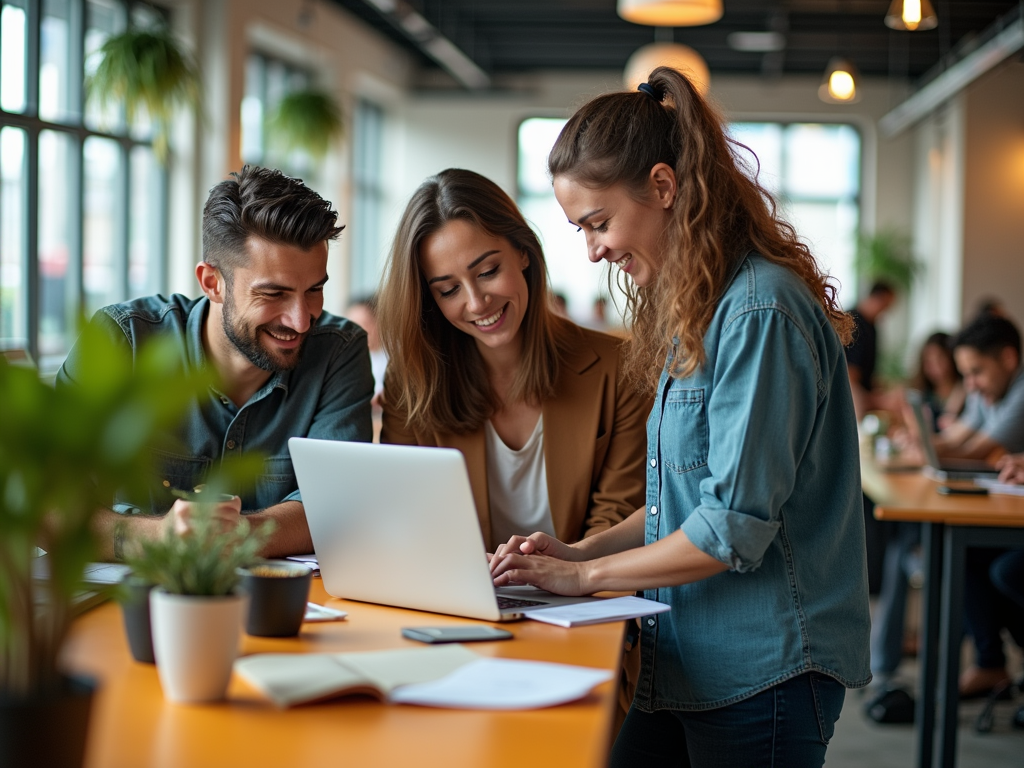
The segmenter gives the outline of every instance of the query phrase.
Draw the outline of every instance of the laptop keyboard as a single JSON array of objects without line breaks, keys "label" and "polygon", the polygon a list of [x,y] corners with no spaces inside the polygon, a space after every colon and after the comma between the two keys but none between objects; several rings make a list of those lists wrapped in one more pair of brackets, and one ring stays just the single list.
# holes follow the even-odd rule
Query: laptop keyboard
[{"label": "laptop keyboard", "polygon": [[497,596],[499,610],[505,610],[519,608],[538,606],[548,604],[544,601],[518,599],[501,596]]}]

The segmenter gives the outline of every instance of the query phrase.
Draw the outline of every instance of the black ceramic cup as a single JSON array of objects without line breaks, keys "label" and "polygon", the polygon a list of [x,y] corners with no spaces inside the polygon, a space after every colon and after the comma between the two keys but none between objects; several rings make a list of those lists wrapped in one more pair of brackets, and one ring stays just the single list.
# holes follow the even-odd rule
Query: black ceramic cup
[{"label": "black ceramic cup", "polygon": [[287,637],[297,635],[305,613],[312,576],[312,569],[300,563],[283,560],[269,560],[247,568],[239,569],[242,589],[250,594],[250,605],[245,629],[249,635],[269,637]]},{"label": "black ceramic cup", "polygon": [[121,604],[125,629],[131,654],[136,661],[151,664],[155,663],[151,632],[149,595],[154,585],[128,573],[122,581],[122,591]]}]

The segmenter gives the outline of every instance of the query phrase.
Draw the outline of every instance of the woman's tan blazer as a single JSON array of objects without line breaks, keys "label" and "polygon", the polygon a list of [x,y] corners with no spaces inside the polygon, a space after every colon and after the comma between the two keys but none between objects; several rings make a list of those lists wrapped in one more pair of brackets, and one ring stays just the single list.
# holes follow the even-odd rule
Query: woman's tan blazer
[{"label": "woman's tan blazer", "polygon": [[[581,327],[574,346],[563,359],[554,397],[542,402],[544,426],[544,450],[549,501],[555,533],[561,541],[572,542],[601,531],[626,518],[645,503],[646,420],[651,408],[653,398],[638,394],[628,385],[619,381],[621,339]],[[489,552],[499,543],[491,540],[491,530],[484,428],[468,434],[419,434],[407,426],[405,414],[389,407],[385,385],[381,443],[450,447],[459,449],[465,457],[483,537]]]}]

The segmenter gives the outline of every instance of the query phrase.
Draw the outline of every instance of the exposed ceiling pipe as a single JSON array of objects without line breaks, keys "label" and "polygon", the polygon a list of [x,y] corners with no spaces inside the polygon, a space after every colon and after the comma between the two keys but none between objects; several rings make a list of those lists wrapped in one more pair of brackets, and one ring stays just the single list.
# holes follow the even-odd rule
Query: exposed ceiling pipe
[{"label": "exposed ceiling pipe", "polygon": [[483,90],[490,87],[491,80],[488,74],[408,3],[404,0],[364,0],[367,4],[374,8],[384,18],[408,37],[428,57],[433,60],[461,84],[471,90]]},{"label": "exposed ceiling pipe", "polygon": [[986,43],[964,57],[888,113],[879,122],[880,133],[886,138],[893,138],[925,117],[977,79],[1013,55],[1024,47],[1024,7],[1016,11],[1017,19],[1007,24],[1005,19],[996,22],[996,28],[1006,25]]}]

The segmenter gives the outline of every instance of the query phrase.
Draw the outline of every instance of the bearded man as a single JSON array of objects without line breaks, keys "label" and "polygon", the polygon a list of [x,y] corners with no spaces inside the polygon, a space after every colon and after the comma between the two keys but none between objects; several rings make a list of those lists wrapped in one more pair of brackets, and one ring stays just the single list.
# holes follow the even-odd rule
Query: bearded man
[{"label": "bearded man", "polygon": [[[374,389],[366,333],[354,323],[323,311],[329,241],[338,237],[337,212],[313,190],[275,170],[249,166],[213,188],[203,210],[203,259],[194,270],[204,297],[194,300],[181,295],[145,297],[103,308],[92,319],[135,355],[140,345],[157,334],[177,339],[183,366],[212,370],[218,383],[196,397],[168,447],[155,457],[160,477],[147,499],[120,499],[97,515],[96,527],[105,559],[122,559],[126,541],[162,536],[168,528],[187,534],[195,504],[178,497],[199,487],[224,458],[256,451],[265,457],[263,470],[254,487],[217,506],[216,514],[222,525],[233,526],[243,514],[256,526],[274,519],[275,529],[262,555],[273,557],[314,551],[286,442],[293,436],[369,442],[372,436],[370,404]],[[57,375],[57,386],[73,386],[82,362],[74,347]]]}]

